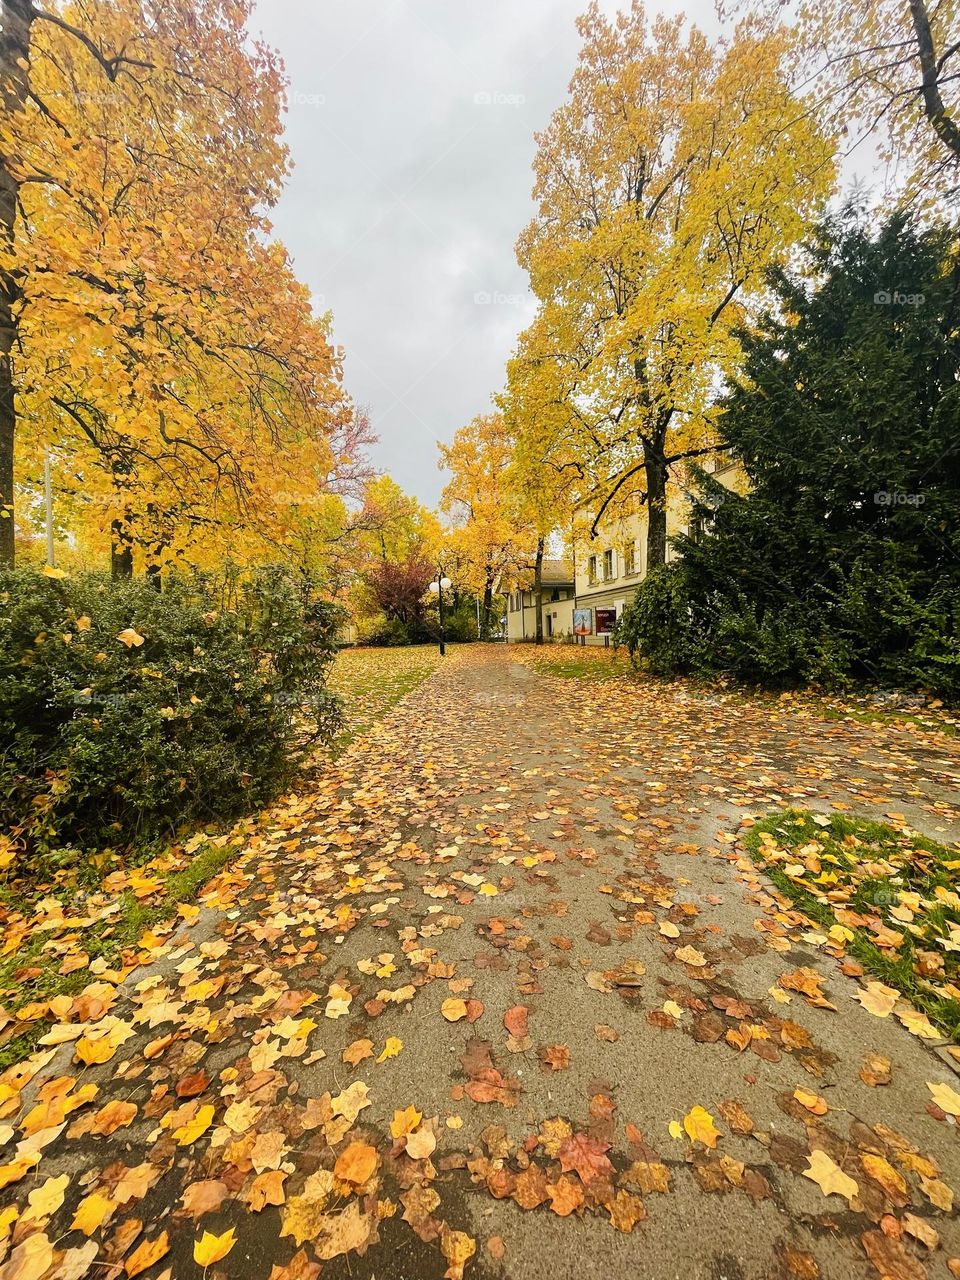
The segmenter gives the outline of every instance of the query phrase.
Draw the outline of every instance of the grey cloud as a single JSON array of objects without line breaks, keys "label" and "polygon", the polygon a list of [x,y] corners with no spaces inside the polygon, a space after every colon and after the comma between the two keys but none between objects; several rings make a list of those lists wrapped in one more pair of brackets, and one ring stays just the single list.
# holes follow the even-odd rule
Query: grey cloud
[{"label": "grey cloud", "polygon": [[562,99],[579,50],[574,21],[586,0],[493,0],[471,5],[454,0],[258,0],[253,27],[279,49],[287,65],[291,98],[286,135],[295,168],[273,218],[276,232],[290,248],[298,271],[324,309],[333,310],[336,340],[345,347],[347,384],[357,402],[368,406],[380,440],[375,460],[406,489],[433,505],[444,480],[437,467],[436,444],[489,405],[502,383],[504,363],[534,307],[514,255],[514,241],[531,215],[533,137]]}]

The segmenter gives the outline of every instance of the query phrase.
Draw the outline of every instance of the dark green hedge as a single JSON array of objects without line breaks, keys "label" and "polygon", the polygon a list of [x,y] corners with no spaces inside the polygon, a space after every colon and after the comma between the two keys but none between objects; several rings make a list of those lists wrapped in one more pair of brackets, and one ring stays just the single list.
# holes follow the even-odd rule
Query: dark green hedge
[{"label": "dark green hedge", "polygon": [[856,683],[924,690],[955,703],[960,699],[960,245],[953,227],[919,226],[900,216],[873,232],[850,210],[823,229],[796,272],[771,280],[777,305],[744,340],[743,376],[727,393],[718,423],[725,445],[749,478],[749,490],[742,498],[701,473],[692,526],[699,533],[674,539],[682,558],[648,577],[621,622],[620,638],[657,672],[726,672],[749,681],[778,685],[812,682],[835,687]]},{"label": "dark green hedge", "polygon": [[301,755],[313,742],[330,740],[339,727],[339,703],[324,685],[341,616],[339,608],[315,599],[299,578],[282,569],[263,569],[244,582],[177,576],[160,593],[145,579],[116,581],[94,575],[56,580],[32,570],[0,572],[0,824],[28,857],[50,857],[65,845],[122,847],[172,833],[183,822],[216,820],[252,810],[271,799],[291,777]]}]

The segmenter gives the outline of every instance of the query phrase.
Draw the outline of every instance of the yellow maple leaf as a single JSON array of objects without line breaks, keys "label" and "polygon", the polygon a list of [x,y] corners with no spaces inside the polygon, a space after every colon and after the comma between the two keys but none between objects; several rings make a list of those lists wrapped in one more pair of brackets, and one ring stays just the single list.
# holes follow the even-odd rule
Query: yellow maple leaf
[{"label": "yellow maple leaf", "polygon": [[235,1230],[231,1228],[219,1236],[205,1231],[200,1239],[194,1242],[193,1255],[196,1263],[205,1268],[223,1259],[232,1249],[235,1243]]},{"label": "yellow maple leaf", "polygon": [[827,1153],[819,1149],[814,1149],[809,1156],[809,1168],[803,1171],[803,1175],[816,1183],[824,1195],[838,1194],[846,1199],[849,1203],[859,1194],[859,1187],[856,1181],[844,1172]]},{"label": "yellow maple leaf", "polygon": [[391,1137],[398,1139],[410,1133],[419,1126],[422,1120],[422,1113],[411,1105],[402,1110],[395,1110],[390,1126]]},{"label": "yellow maple leaf", "polygon": [[878,981],[869,981],[864,989],[857,991],[853,997],[869,1012],[875,1016],[883,1018],[887,1017],[900,999],[900,993],[894,989]]},{"label": "yellow maple leaf", "polygon": [[207,1104],[199,1108],[194,1118],[175,1130],[173,1135],[179,1145],[189,1145],[198,1139],[209,1127],[213,1120],[214,1114],[214,1105]]},{"label": "yellow maple leaf", "polygon": [[57,1177],[47,1178],[45,1182],[30,1192],[28,1198],[29,1208],[26,1215],[33,1219],[47,1219],[60,1208],[64,1201],[66,1189],[69,1184],[69,1177],[66,1173]]},{"label": "yellow maple leaf", "polygon": [[139,647],[144,644],[144,637],[137,632],[133,627],[127,627],[117,634],[116,638],[128,648]]},{"label": "yellow maple leaf", "polygon": [[960,1116],[960,1095],[951,1086],[944,1084],[932,1084],[928,1082],[927,1086],[931,1093],[936,1104],[946,1113],[953,1116]]},{"label": "yellow maple leaf", "polygon": [[941,1034],[933,1025],[925,1014],[906,1004],[902,1004],[894,1010],[896,1018],[913,1034],[921,1038],[933,1040],[941,1038]]},{"label": "yellow maple leaf", "polygon": [[701,1106],[697,1105],[684,1117],[683,1126],[686,1132],[692,1141],[699,1141],[709,1148],[715,1148],[718,1139],[721,1135],[714,1125],[713,1117]]},{"label": "yellow maple leaf", "polygon": [[93,1192],[80,1201],[75,1212],[70,1229],[82,1231],[85,1235],[89,1236],[99,1229],[111,1214],[115,1206],[113,1201],[99,1192]]}]

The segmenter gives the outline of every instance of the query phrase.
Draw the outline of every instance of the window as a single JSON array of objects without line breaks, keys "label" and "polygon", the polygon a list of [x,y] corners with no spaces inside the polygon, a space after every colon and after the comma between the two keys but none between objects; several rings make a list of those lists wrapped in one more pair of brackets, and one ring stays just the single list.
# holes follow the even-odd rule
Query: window
[{"label": "window", "polygon": [[603,554],[603,573],[604,581],[611,581],[614,577],[614,552],[611,550],[606,550]]},{"label": "window", "polygon": [[589,557],[588,566],[588,574],[589,582],[592,586],[598,582],[598,557],[594,554]]},{"label": "window", "polygon": [[635,544],[630,542],[623,547],[623,571],[625,575],[632,575],[636,573],[636,565]]}]

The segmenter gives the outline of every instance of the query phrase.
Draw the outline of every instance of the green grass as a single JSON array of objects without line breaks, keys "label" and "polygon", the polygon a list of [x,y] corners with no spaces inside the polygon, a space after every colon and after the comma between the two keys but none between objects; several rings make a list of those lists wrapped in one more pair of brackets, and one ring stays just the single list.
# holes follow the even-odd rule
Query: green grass
[{"label": "green grass", "polygon": [[[951,1039],[960,1035],[960,1002],[943,989],[946,983],[960,985],[959,953],[942,950],[938,943],[950,934],[949,923],[960,924],[960,907],[935,898],[937,888],[954,893],[960,880],[960,852],[918,834],[907,835],[886,824],[833,814],[827,827],[819,825],[809,811],[789,810],[763,819],[748,831],[745,842],[748,852],[776,886],[802,912],[827,931],[838,922],[836,910],[845,909],[880,919],[884,925],[905,937],[897,951],[879,947],[865,927],[856,927],[846,949],[870,974],[900,991]],[[814,842],[823,847],[818,857],[824,872],[837,875],[837,882],[806,886],[798,874],[787,875],[784,866],[800,866],[799,851]],[[921,952],[942,956],[943,969],[935,981],[920,972]],[[908,923],[893,916],[890,909],[909,905],[911,893],[923,900]],[[764,834],[774,837],[777,854],[764,844]]]},{"label": "green grass", "polygon": [[328,686],[345,700],[345,726],[330,748],[333,759],[342,754],[356,738],[368,731],[375,723],[389,713],[403,698],[431,675],[441,661],[437,647],[432,645],[391,648],[367,648],[345,649],[338,655],[331,672]]},{"label": "green grass", "polygon": [[605,681],[617,678],[631,678],[637,675],[624,651],[597,647],[585,648],[552,645],[541,649],[528,649],[524,655],[539,674],[589,682]]},{"label": "green grass", "polygon": [[[147,931],[173,917],[179,903],[194,901],[203,886],[225,867],[237,850],[237,845],[209,845],[202,848],[185,867],[171,873],[165,878],[164,891],[148,903],[140,901],[131,893],[121,894],[119,909],[106,919],[91,926],[83,932],[80,946],[91,961],[102,959],[111,969],[119,964],[124,951],[135,946]],[[65,975],[58,972],[63,956],[44,950],[51,938],[45,933],[39,933],[26,945],[0,963],[0,986],[6,1007],[14,1011],[31,1002],[48,1000],[58,995],[76,995],[93,979],[87,967]],[[50,1024],[43,1018],[6,1040],[0,1049],[0,1070],[28,1056]],[[18,972],[35,968],[40,972],[23,981],[17,979]]]},{"label": "green grass", "polygon": [[899,709],[869,709],[850,707],[838,707],[829,703],[821,703],[818,710],[824,719],[839,721],[850,720],[867,725],[884,726],[888,725],[895,726],[914,725],[926,732],[939,732],[951,737],[960,736],[960,728],[955,721],[943,715],[915,713]]}]

